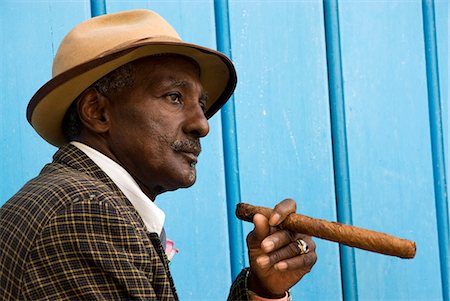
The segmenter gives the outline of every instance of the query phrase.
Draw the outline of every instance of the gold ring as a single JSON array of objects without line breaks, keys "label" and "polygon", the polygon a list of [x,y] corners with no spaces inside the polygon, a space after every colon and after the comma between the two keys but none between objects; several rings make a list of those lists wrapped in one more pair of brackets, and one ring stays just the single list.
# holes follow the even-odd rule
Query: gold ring
[{"label": "gold ring", "polygon": [[296,240],[297,245],[300,251],[300,255],[307,254],[309,251],[309,247],[307,243],[303,240],[301,239],[297,239],[299,240]]}]

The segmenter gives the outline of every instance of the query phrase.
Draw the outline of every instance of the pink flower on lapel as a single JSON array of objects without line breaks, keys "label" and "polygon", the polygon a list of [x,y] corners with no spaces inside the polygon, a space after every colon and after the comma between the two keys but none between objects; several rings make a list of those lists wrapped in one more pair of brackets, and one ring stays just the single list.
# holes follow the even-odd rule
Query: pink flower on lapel
[{"label": "pink flower on lapel", "polygon": [[175,254],[179,252],[180,251],[176,248],[174,248],[174,242],[172,240],[168,239],[166,239],[166,245],[165,252],[167,257],[170,262],[175,255]]}]

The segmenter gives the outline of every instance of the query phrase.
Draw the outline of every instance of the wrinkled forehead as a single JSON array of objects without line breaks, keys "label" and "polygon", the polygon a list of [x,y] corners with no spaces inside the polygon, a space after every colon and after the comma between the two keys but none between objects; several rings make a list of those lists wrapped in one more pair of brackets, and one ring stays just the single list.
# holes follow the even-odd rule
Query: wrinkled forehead
[{"label": "wrinkled forehead", "polygon": [[194,91],[197,91],[202,99],[207,100],[207,91],[204,90],[200,79],[200,69],[198,64],[191,58],[180,55],[167,54],[169,55],[160,55],[148,57],[134,61],[133,62],[134,68],[136,72],[136,84],[152,89],[164,87],[183,88]]}]

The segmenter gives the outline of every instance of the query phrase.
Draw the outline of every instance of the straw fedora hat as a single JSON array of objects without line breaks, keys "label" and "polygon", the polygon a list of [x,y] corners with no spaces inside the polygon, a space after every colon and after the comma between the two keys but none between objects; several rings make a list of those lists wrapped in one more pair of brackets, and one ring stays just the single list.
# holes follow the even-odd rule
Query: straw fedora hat
[{"label": "straw fedora hat", "polygon": [[63,40],[53,61],[52,78],[37,91],[28,104],[27,113],[27,119],[40,136],[53,145],[60,146],[67,142],[63,136],[61,126],[63,118],[68,108],[75,99],[88,87],[106,74],[127,63],[140,58],[158,54],[178,54],[189,57],[197,62],[200,68],[200,80],[209,98],[206,108],[206,117],[209,118],[220,109],[232,94],[236,85],[236,73],[232,62],[224,55],[214,50],[196,45],[183,42],[171,25],[156,13],[148,10],[132,10],[97,17],[84,21],[71,30]]}]

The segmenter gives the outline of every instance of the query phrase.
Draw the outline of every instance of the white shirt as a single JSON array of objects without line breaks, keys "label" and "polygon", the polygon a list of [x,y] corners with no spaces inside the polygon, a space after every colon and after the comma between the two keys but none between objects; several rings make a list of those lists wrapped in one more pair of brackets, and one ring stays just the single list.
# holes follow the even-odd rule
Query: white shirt
[{"label": "white shirt", "polygon": [[69,143],[79,148],[82,151],[107,174],[129,200],[143,220],[148,231],[157,233],[160,236],[165,220],[165,214],[161,209],[157,207],[155,203],[145,195],[136,182],[124,168],[108,157],[96,150],[82,143],[73,141]]}]

